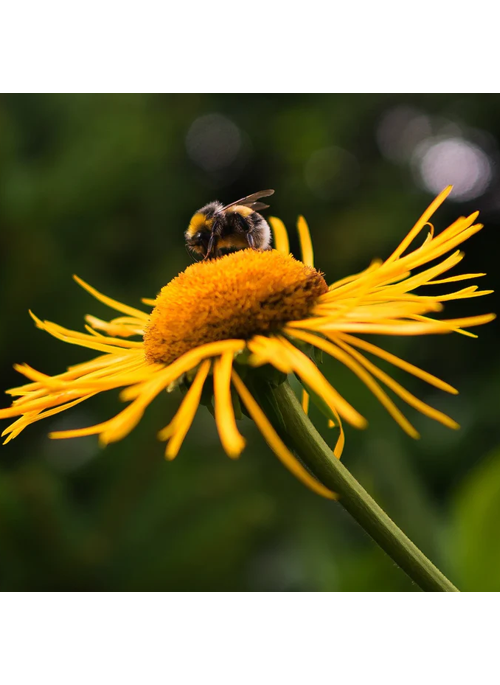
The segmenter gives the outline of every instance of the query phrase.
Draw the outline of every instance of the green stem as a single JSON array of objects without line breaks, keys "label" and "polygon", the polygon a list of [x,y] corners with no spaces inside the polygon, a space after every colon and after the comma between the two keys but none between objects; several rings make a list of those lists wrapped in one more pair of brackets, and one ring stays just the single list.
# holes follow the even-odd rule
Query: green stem
[{"label": "green stem", "polygon": [[459,591],[406,536],[363,488],[341,462],[333,456],[331,449],[319,434],[303,410],[288,382],[286,381],[277,387],[266,384],[259,384],[251,389],[258,397],[258,401],[264,405],[270,419],[278,430],[285,431],[303,462],[322,483],[340,495],[339,502],[402,570],[424,591],[457,592]]}]

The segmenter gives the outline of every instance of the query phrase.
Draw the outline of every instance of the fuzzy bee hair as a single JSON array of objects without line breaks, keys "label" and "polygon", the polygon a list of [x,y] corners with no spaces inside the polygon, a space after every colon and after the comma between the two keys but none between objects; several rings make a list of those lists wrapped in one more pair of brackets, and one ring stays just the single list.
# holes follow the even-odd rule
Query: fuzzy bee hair
[{"label": "fuzzy bee hair", "polygon": [[210,202],[195,213],[191,219],[189,226],[185,233],[186,244],[189,250],[205,259],[215,258],[227,253],[250,247],[254,249],[267,250],[271,248],[271,231],[269,225],[257,210],[262,210],[268,208],[266,204],[256,201],[260,198],[272,195],[275,190],[265,190],[253,194],[225,206],[218,201]]}]

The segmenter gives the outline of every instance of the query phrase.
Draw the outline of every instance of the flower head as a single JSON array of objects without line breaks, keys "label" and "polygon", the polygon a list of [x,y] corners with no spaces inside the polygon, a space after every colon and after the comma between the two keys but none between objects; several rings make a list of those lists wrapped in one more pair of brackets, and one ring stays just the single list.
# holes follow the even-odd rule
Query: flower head
[{"label": "flower head", "polygon": [[[241,378],[254,367],[270,365],[284,374],[295,374],[304,386],[303,407],[307,411],[310,396],[340,430],[333,453],[340,458],[344,444],[343,420],[361,429],[367,422],[327,380],[307,351],[317,348],[343,363],[365,383],[404,430],[413,437],[419,437],[416,430],[387,393],[383,385],[420,412],[452,428],[459,427],[452,419],[418,399],[366,356],[381,358],[445,392],[456,393],[454,387],[358,335],[419,335],[455,332],[475,337],[466,328],[492,321],[492,314],[453,319],[434,319],[445,301],[472,298],[490,293],[472,285],[445,295],[418,295],[415,291],[422,286],[437,286],[476,278],[485,274],[466,274],[440,278],[464,258],[457,247],[483,227],[475,223],[478,213],[460,218],[437,236],[428,220],[452,189],[448,187],[438,196],[388,259],[375,261],[364,271],[327,286],[322,274],[314,269],[312,245],[305,219],[299,218],[298,227],[302,251],[302,262],[290,256],[287,232],[280,219],[271,219],[276,249],[269,251],[242,250],[214,260],[193,264],[162,289],[156,300],[143,300],[154,307],[150,314],[104,296],[75,276],[75,280],[96,298],[122,315],[107,322],[87,315],[87,334],[70,330],[32,315],[37,327],[62,340],[100,352],[99,356],[51,378],[25,364],[14,367],[32,382],[6,392],[17,397],[10,408],[0,410],[0,418],[17,418],[4,432],[7,443],[30,424],[75,406],[100,392],[122,387],[121,399],[130,403],[120,413],[98,425],[50,434],[56,439],[98,434],[102,445],[124,438],[138,423],[147,407],[158,394],[184,384],[188,389],[173,419],[157,435],[167,441],[166,456],[172,460],[179,451],[207,387],[212,387],[216,425],[224,448],[230,457],[238,457],[246,444],[235,422],[234,397],[238,397],[276,455],[307,485],[326,498],[335,496],[309,473],[287,448]],[[427,235],[420,245],[412,248],[413,241],[427,228]]]},{"label": "flower head", "polygon": [[186,352],[206,343],[235,338],[249,340],[256,335],[266,335],[280,330],[290,321],[307,317],[322,294],[328,292],[328,287],[322,275],[313,268],[275,250],[261,252],[248,249],[229,254],[212,261],[195,263],[164,287],[158,296],[144,336],[146,358],[152,362],[170,363]]}]

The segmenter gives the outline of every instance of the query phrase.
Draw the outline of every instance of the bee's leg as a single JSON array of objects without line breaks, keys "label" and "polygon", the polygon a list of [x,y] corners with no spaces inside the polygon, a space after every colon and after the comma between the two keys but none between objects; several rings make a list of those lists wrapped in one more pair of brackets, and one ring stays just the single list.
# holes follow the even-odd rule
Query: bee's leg
[{"label": "bee's leg", "polygon": [[207,246],[207,250],[205,255],[204,260],[210,259],[213,255],[213,254],[216,250],[217,246],[218,237],[213,231],[210,236],[209,241]]},{"label": "bee's leg", "polygon": [[250,248],[255,249],[255,241],[251,231],[253,227],[247,223],[247,221],[236,212],[234,215],[234,220],[239,228],[239,232],[243,233]]},{"label": "bee's leg", "polygon": [[211,258],[217,256],[217,246],[222,230],[223,226],[219,220],[215,219],[212,228],[208,243],[207,248],[206,254],[204,260],[211,259]]}]

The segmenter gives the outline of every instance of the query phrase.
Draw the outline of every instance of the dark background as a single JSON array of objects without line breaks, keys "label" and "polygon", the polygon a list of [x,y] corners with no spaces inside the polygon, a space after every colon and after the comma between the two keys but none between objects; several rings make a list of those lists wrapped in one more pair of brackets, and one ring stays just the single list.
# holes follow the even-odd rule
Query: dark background
[{"label": "dark background", "polygon": [[[44,372],[55,373],[92,355],[91,351],[64,344],[35,329],[28,312],[81,330],[86,312],[109,319],[112,314],[71,281],[74,272],[110,296],[134,306],[154,294],[191,261],[184,249],[183,232],[193,211],[215,197],[226,202],[267,187],[276,188],[271,211],[292,228],[299,212],[305,215],[312,231],[317,264],[331,282],[367,265],[373,257],[387,257],[440,189],[454,182],[455,192],[433,220],[438,232],[462,214],[479,209],[486,228],[465,245],[467,256],[460,270],[489,273],[479,285],[498,289],[500,97],[495,95],[13,95],[0,98],[0,364],[2,389],[22,383],[11,364],[25,361]],[[249,445],[236,463],[223,454],[210,413],[201,408],[177,460],[167,464],[155,436],[177,404],[178,397],[161,397],[152,405],[141,423],[125,440],[101,450],[94,436],[71,441],[49,441],[47,432],[101,422],[121,409],[116,394],[107,393],[66,413],[36,424],[0,451],[0,590],[83,590],[410,591],[416,588],[339,506],[316,497],[283,469],[249,420],[241,426]],[[457,433],[405,409],[423,436],[417,443],[408,438],[355,378],[341,366],[327,363],[328,377],[371,422],[367,432],[348,428],[344,462],[399,525],[464,591],[500,590],[500,467],[498,323],[478,329],[478,341],[456,335],[376,341],[460,388],[460,396],[448,396],[396,370],[393,375],[419,396],[458,420],[462,427]],[[446,310],[453,316],[499,311],[494,297],[451,304]]]}]

